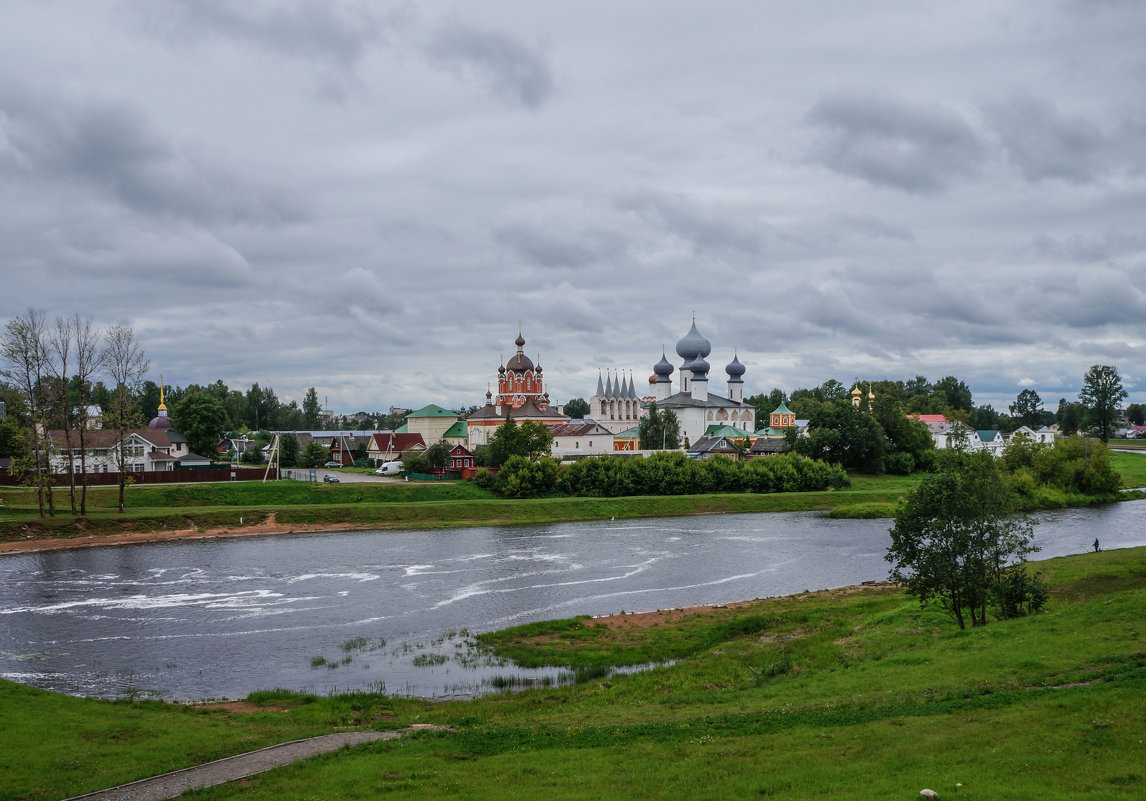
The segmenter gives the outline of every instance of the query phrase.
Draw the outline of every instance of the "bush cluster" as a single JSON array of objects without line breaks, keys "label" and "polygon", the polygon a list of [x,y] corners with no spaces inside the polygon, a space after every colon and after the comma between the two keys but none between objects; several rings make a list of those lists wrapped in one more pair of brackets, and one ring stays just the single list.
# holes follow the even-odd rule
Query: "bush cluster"
[{"label": "bush cluster", "polygon": [[843,469],[794,454],[788,454],[739,462],[720,457],[705,461],[692,460],[679,452],[662,452],[643,459],[607,457],[585,459],[560,468],[552,459],[527,460],[517,456],[509,459],[495,477],[481,470],[476,477],[479,483],[506,497],[529,498],[561,493],[572,496],[607,497],[751,492],[756,493],[815,491],[850,486],[850,481]]},{"label": "bush cluster", "polygon": [[1117,492],[1121,488],[1122,478],[1110,463],[1108,449],[1099,441],[1074,437],[1060,440],[1054,445],[1036,443],[1020,436],[1011,442],[1000,457],[999,465],[1011,489],[1017,496],[1020,506],[1030,508],[1066,505],[1071,495],[1103,495]]}]

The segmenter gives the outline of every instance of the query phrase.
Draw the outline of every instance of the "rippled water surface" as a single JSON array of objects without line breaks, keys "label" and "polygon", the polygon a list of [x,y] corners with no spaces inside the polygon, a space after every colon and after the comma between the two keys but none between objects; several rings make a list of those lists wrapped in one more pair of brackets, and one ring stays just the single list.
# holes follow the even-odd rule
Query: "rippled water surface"
[{"label": "rippled water surface", "polygon": [[[439,696],[480,692],[483,681],[512,674],[540,679],[553,674],[485,664],[466,647],[467,634],[538,620],[728,602],[886,578],[887,521],[834,521],[812,514],[757,514],[435,531],[328,533],[97,548],[0,558],[0,677],[68,693],[100,696],[151,693],[177,699],[241,697],[254,690],[278,687],[319,692],[383,688],[389,692]],[[1146,501],[1044,514],[1035,534],[1045,557],[1087,551],[1096,535],[1107,548],[1146,544]]]}]

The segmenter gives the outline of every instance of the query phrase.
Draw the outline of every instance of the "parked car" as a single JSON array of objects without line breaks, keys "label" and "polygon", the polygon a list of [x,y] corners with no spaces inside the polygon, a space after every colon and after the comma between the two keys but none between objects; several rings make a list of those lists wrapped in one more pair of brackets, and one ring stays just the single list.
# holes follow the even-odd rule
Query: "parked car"
[{"label": "parked car", "polygon": [[340,483],[340,480],[338,476],[330,474],[325,474],[323,479],[324,483]]},{"label": "parked car", "polygon": [[403,461],[392,461],[382,464],[375,472],[376,475],[383,476],[395,476],[400,474],[404,469]]},{"label": "parked car", "polygon": [[328,469],[340,468],[343,466],[341,462],[331,460],[325,463],[323,466]]}]

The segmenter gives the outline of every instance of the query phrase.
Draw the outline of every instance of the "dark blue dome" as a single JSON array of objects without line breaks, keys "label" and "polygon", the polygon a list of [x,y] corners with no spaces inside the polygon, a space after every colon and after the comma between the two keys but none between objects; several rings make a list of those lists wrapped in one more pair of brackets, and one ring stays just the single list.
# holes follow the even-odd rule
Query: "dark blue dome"
[{"label": "dark blue dome", "polygon": [[739,362],[736,355],[734,355],[734,359],[726,366],[726,373],[733,379],[739,380],[743,376],[746,371],[745,366]]},{"label": "dark blue dome", "polygon": [[700,357],[706,357],[711,351],[711,343],[698,333],[694,320],[689,331],[676,345],[676,353],[683,359],[690,361]]}]

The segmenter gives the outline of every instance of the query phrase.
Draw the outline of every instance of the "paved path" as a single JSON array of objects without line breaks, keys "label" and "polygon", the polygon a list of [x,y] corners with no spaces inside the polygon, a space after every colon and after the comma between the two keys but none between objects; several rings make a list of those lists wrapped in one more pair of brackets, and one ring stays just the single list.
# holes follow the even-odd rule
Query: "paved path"
[{"label": "paved path", "polygon": [[64,801],[156,801],[176,797],[188,790],[216,785],[266,771],[312,756],[336,750],[344,746],[402,737],[402,732],[347,732],[326,735],[285,743],[225,758],[208,763],[148,778],[111,788],[71,798]]}]

